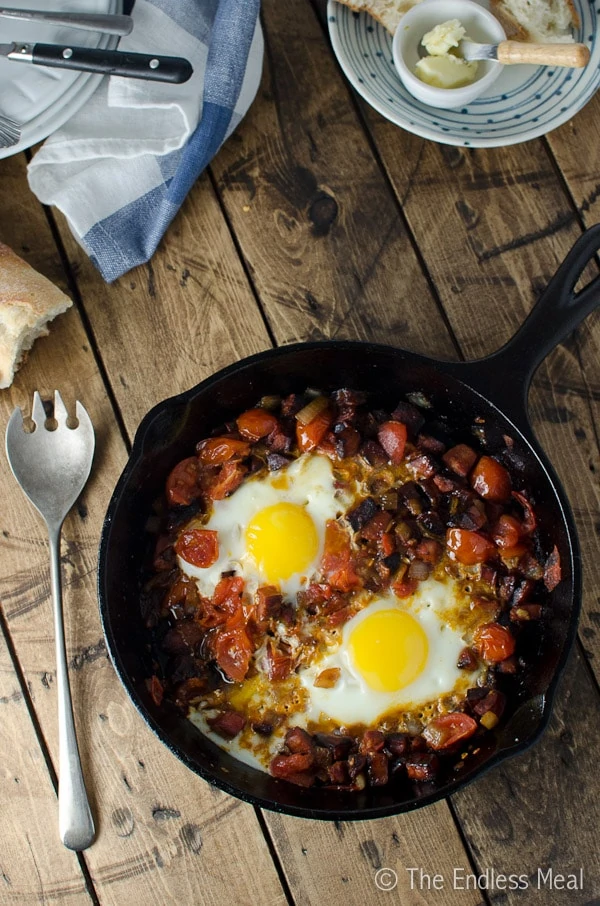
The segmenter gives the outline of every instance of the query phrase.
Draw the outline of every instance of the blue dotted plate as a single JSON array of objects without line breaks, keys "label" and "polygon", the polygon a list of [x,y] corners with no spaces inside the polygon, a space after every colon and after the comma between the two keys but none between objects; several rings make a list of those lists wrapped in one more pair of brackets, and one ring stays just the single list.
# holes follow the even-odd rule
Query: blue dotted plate
[{"label": "blue dotted plate", "polygon": [[462,109],[442,110],[430,107],[418,101],[405,89],[396,72],[392,58],[392,37],[378,22],[365,13],[355,13],[335,0],[329,0],[327,13],[330,36],[335,54],[345,74],[358,93],[382,115],[411,133],[445,144],[478,147],[504,146],[534,139],[563,124],[590,100],[600,85],[600,43],[597,39],[597,19],[600,7],[588,0],[573,0],[582,24],[573,37],[591,48],[591,60],[584,70],[520,65],[507,66],[487,93]]}]

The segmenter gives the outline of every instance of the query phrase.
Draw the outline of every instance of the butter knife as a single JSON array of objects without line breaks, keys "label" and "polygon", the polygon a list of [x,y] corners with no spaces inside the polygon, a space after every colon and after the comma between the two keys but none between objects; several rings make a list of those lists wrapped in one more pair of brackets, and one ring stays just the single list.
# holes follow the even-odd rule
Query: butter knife
[{"label": "butter knife", "polygon": [[590,58],[590,51],[586,45],[574,43],[547,43],[541,44],[521,42],[506,40],[496,44],[478,44],[464,38],[459,44],[459,51],[463,59],[470,61],[477,60],[492,60],[506,65],[517,64],[524,64],[547,65],[580,68],[586,66]]},{"label": "butter knife", "polygon": [[134,53],[123,51],[38,43],[14,43],[0,44],[0,55],[11,61],[36,65],[91,72],[106,75],[110,75],[174,83],[184,83],[193,75],[193,68],[187,59],[176,57]]},{"label": "butter knife", "polygon": [[130,16],[114,14],[92,14],[68,12],[48,12],[40,10],[33,10],[17,9],[0,7],[0,17],[59,25],[87,31],[94,31],[112,35],[123,36],[130,34],[133,27],[133,20]]}]

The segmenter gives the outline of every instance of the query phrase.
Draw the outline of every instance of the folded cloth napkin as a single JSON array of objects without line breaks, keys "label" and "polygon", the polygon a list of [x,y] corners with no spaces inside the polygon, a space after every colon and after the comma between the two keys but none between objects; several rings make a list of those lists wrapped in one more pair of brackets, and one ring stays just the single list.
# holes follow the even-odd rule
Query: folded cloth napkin
[{"label": "folded cloth napkin", "polygon": [[73,234],[109,283],[135,266],[149,260],[196,179],[243,117],[257,92],[262,66],[263,43],[258,18],[260,0],[137,0],[133,11],[134,28],[130,36],[121,39],[118,49],[186,57],[195,70],[189,82],[179,85],[113,77],[104,81],[85,106],[45,142],[28,167],[29,186],[41,202],[57,206],[66,216]]}]

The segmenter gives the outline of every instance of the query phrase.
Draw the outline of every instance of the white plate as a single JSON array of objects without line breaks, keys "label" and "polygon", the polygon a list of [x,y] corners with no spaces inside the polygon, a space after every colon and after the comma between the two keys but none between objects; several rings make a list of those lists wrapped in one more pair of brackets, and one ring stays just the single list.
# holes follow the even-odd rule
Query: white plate
[{"label": "white plate", "polygon": [[[46,137],[66,122],[88,99],[104,77],[95,74],[31,65],[0,58],[0,110],[22,124],[21,141],[13,147],[0,150],[0,158],[9,156],[25,149]],[[0,17],[0,39],[3,44],[12,41],[55,43],[69,43],[100,49],[117,47],[118,37],[40,23],[24,22]],[[89,13],[121,13],[123,0],[85,0],[53,0],[52,11],[77,11]],[[18,8],[36,9],[44,6],[39,0],[18,0]]]},{"label": "white plate", "polygon": [[524,65],[506,66],[488,93],[460,110],[440,110],[421,103],[406,91],[397,74],[392,59],[392,37],[380,24],[365,13],[354,13],[345,5],[329,0],[327,9],[329,32],[335,54],[345,74],[358,93],[386,118],[410,132],[428,139],[455,146],[487,147],[504,146],[534,139],[558,127],[568,120],[590,100],[600,85],[600,44],[597,33],[597,19],[600,8],[600,1],[573,0],[582,24],[573,37],[591,48],[590,63],[581,70]]}]

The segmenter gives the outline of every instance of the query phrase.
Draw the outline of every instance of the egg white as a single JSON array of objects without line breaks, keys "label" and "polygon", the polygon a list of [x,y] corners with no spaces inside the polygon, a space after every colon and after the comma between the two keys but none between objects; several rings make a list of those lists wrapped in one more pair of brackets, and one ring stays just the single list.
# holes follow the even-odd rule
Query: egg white
[{"label": "egg white", "polygon": [[[419,709],[443,696],[459,690],[463,692],[477,681],[477,671],[469,672],[456,666],[459,655],[466,643],[460,624],[460,604],[454,581],[449,578],[445,581],[431,578],[421,583],[414,595],[407,599],[398,599],[391,591],[374,599],[344,625],[340,643],[335,649],[331,649],[318,661],[299,671],[298,675],[310,698],[310,705],[306,713],[307,719],[317,722],[325,718],[330,718],[345,726],[356,724],[373,725],[385,712],[394,711],[418,713]],[[392,692],[375,691],[365,680],[354,664],[349,645],[350,636],[359,623],[378,611],[401,609],[411,614],[424,631],[428,642],[427,661],[419,676],[400,690]],[[337,667],[341,672],[340,678],[333,688],[318,688],[313,682],[323,670]]]},{"label": "egg white", "polygon": [[202,528],[218,532],[219,557],[209,568],[197,567],[178,557],[179,566],[185,574],[196,579],[200,593],[207,597],[211,596],[223,573],[232,572],[245,579],[247,592],[251,594],[267,581],[246,549],[245,534],[248,525],[260,510],[284,502],[301,505],[313,521],[318,534],[319,546],[313,562],[301,573],[296,573],[278,583],[281,592],[288,597],[293,597],[309,583],[311,575],[317,572],[323,553],[326,520],[334,519],[344,512],[350,501],[335,487],[331,462],[325,455],[305,454],[286,467],[267,475],[248,479],[228,498],[215,501],[209,518]]}]

